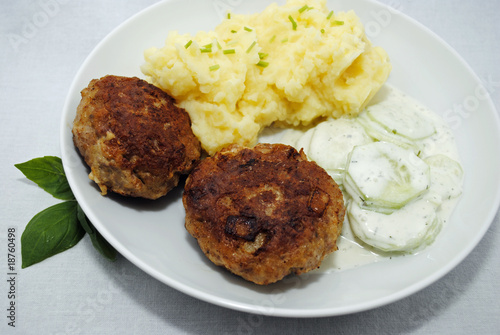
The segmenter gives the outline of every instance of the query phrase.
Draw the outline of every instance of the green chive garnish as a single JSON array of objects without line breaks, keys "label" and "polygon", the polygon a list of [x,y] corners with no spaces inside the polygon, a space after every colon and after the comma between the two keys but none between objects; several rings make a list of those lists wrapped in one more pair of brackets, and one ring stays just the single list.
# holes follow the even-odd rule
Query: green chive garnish
[{"label": "green chive garnish", "polygon": [[258,54],[260,59],[263,59],[267,57],[268,55],[268,53],[264,53],[260,52]]},{"label": "green chive garnish", "polygon": [[253,31],[254,30],[250,28],[245,26],[244,29],[245,30],[249,32]]},{"label": "green chive garnish", "polygon": [[211,66],[209,68],[210,71],[214,71],[219,69],[220,67],[220,65],[218,64]]},{"label": "green chive garnish", "polygon": [[231,14],[229,11],[227,14],[227,19],[231,19]]},{"label": "green chive garnish", "polygon": [[237,33],[237,31],[235,30],[231,30],[231,33]]},{"label": "green chive garnish", "polygon": [[235,49],[225,49],[224,51],[223,49],[223,54],[233,54],[235,53]]},{"label": "green chive garnish", "polygon": [[301,13],[308,9],[309,8],[308,5],[305,5],[298,10],[299,12],[300,13]]},{"label": "green chive garnish", "polygon": [[297,26],[297,23],[296,22],[290,14],[288,17],[288,18],[292,24],[292,29],[295,30],[296,30]]},{"label": "green chive garnish", "polygon": [[185,50],[186,49],[191,45],[193,41],[191,40],[190,40],[185,44],[184,48],[185,46]]},{"label": "green chive garnish", "polygon": [[333,10],[328,14],[327,19],[328,20],[332,17],[333,13],[334,13]]},{"label": "green chive garnish", "polygon": [[209,44],[203,45],[201,49],[200,47],[200,51],[203,53],[208,53],[212,52],[212,45],[214,44],[210,43]]},{"label": "green chive garnish", "polygon": [[254,46],[255,46],[256,42],[255,40],[248,48],[246,51],[246,53],[249,53]]},{"label": "green chive garnish", "polygon": [[281,43],[284,43],[288,41],[288,38],[285,38],[281,40]]},{"label": "green chive garnish", "polygon": [[320,29],[321,33],[325,33],[325,29],[321,29],[321,31]]},{"label": "green chive garnish", "polygon": [[268,62],[261,60],[255,65],[262,67],[264,67],[264,68],[268,66],[269,64]]},{"label": "green chive garnish", "polygon": [[337,25],[344,25],[344,21],[336,21],[338,20],[334,21],[333,20],[332,24]]}]

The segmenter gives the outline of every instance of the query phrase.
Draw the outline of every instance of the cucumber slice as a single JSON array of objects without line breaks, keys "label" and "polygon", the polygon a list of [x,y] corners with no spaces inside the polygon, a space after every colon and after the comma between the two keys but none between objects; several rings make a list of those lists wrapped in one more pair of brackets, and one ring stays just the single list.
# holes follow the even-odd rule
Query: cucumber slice
[{"label": "cucumber slice", "polygon": [[343,185],[352,198],[361,200],[363,207],[386,213],[390,213],[400,208],[426,191],[431,185],[429,166],[422,160],[416,156],[412,150],[406,149],[389,142],[375,142],[355,147],[349,156]]},{"label": "cucumber slice", "polygon": [[348,216],[350,225],[354,235],[364,242],[380,250],[388,252],[412,252],[431,244],[441,229],[442,223],[436,215],[436,211],[439,205],[431,201],[424,199],[419,199],[410,203],[403,208],[389,215],[369,210],[362,208],[357,201],[351,201],[348,206]]},{"label": "cucumber slice", "polygon": [[415,153],[419,153],[421,150],[417,143],[409,139],[404,137],[397,134],[397,131],[389,131],[379,123],[373,120],[368,114],[366,110],[357,116],[357,120],[364,128],[367,134],[376,140],[381,141],[390,142],[407,149],[412,149]]},{"label": "cucumber slice", "polygon": [[310,128],[312,129],[307,130],[296,142],[295,148],[300,151],[302,148],[310,160],[311,159],[309,156],[310,146],[311,140],[316,130],[315,128]]},{"label": "cucumber slice", "polygon": [[[297,129],[291,128],[284,131],[283,132],[281,138],[279,139],[279,143],[290,145],[299,150],[301,149],[297,147],[297,141],[304,135],[307,130]],[[260,142],[264,142],[260,137],[259,139]]]},{"label": "cucumber slice", "polygon": [[413,141],[421,140],[431,136],[436,132],[434,125],[415,109],[410,106],[400,106],[396,104],[386,104],[382,103],[368,107],[366,111],[367,116],[382,126],[386,131],[403,137]]},{"label": "cucumber slice", "polygon": [[429,156],[423,160],[430,166],[431,184],[432,190],[440,195],[444,199],[448,199],[455,198],[461,195],[462,191],[463,170],[461,166],[458,162],[443,154],[435,154],[437,155]]},{"label": "cucumber slice", "polygon": [[307,152],[308,157],[313,160],[324,169],[329,170],[341,171],[342,174],[345,169],[348,155],[353,150],[354,146],[374,142],[360,124],[353,119],[342,118],[340,119],[334,119],[323,122],[316,126],[316,130],[313,135],[310,141],[310,146]]}]

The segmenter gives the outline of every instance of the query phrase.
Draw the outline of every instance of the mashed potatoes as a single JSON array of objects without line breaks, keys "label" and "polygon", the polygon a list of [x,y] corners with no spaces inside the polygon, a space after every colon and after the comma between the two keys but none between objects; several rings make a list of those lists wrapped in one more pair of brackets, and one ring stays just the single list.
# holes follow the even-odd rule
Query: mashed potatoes
[{"label": "mashed potatoes", "polygon": [[356,115],[386,81],[391,69],[387,54],[382,48],[372,46],[365,35],[363,25],[353,11],[335,13],[326,7],[326,0],[289,0],[283,7],[272,3],[263,12],[251,15],[238,15],[230,13],[214,31],[199,32],[194,36],[172,32],[168,36],[164,47],[145,50],[145,63],[141,68],[148,80],[174,97],[179,105],[187,110],[191,117],[193,131],[200,140],[204,149],[211,155],[228,144],[254,145],[261,129],[274,123],[284,125],[307,125],[321,117],[339,117],[343,115]]}]

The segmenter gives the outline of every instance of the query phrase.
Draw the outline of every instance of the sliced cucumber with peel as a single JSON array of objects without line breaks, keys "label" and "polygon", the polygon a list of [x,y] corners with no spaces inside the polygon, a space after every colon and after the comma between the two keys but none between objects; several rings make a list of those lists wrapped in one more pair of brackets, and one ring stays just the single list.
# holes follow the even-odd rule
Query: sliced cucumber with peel
[{"label": "sliced cucumber with peel", "polygon": [[418,110],[409,106],[389,105],[382,103],[367,107],[365,111],[358,116],[358,121],[365,129],[368,134],[379,141],[386,141],[394,143],[404,147],[413,149],[417,154],[420,150],[416,142],[429,137],[435,134],[436,130],[433,124],[426,119]]},{"label": "sliced cucumber with peel", "polygon": [[389,106],[382,104],[370,106],[370,107],[366,109],[366,113],[373,121],[378,123],[389,132],[399,135],[413,141],[424,139],[434,134],[436,130],[432,123],[427,120],[415,109],[404,106]]},{"label": "sliced cucumber with peel", "polygon": [[309,143],[309,147],[306,151],[307,156],[325,169],[340,186],[343,182],[346,165],[347,158],[355,145],[364,144],[373,142],[372,138],[367,134],[362,126],[353,119],[341,118],[340,119],[330,120],[323,122],[316,126],[315,131],[310,138]]},{"label": "sliced cucumber with peel", "polygon": [[349,155],[343,185],[350,196],[360,202],[361,206],[365,208],[387,214],[399,209],[423,193],[429,188],[431,183],[429,166],[410,149],[406,149],[389,142],[374,142],[368,144],[355,147]]},{"label": "sliced cucumber with peel", "polygon": [[420,150],[417,144],[413,141],[401,136],[397,134],[397,131],[389,131],[377,122],[370,118],[366,110],[358,116],[356,120],[363,126],[367,134],[376,140],[381,141],[390,142],[402,147],[409,149],[412,149],[417,154]]},{"label": "sliced cucumber with peel", "polygon": [[355,145],[366,144],[374,141],[367,135],[363,127],[353,119],[343,118],[325,121],[316,126],[316,131],[311,138],[309,150],[307,153],[308,157],[326,169],[335,170],[345,170],[347,157]]},{"label": "sliced cucumber with peel", "polygon": [[463,170],[461,166],[458,162],[443,154],[435,154],[437,155],[429,156],[423,160],[430,166],[432,189],[444,199],[449,199],[458,197],[462,192],[462,188]]},{"label": "sliced cucumber with peel", "polygon": [[384,214],[362,208],[359,203],[355,201],[351,201],[348,206],[348,216],[350,225],[354,235],[365,243],[383,251],[390,252],[412,252],[431,244],[435,239],[442,227],[442,222],[435,213],[439,205],[433,201],[423,201],[414,201],[403,208],[391,214]]},{"label": "sliced cucumber with peel", "polygon": [[295,148],[300,151],[300,149],[303,149],[309,159],[309,150],[312,137],[315,131],[315,128],[311,128],[305,132],[303,136],[302,136],[297,140],[295,144]]}]

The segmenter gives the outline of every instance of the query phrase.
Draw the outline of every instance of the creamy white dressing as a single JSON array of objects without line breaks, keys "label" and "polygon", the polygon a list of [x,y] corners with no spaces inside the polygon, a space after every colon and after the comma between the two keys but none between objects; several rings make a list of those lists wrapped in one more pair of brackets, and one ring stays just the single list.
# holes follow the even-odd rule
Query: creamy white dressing
[{"label": "creamy white dressing", "polygon": [[[302,148],[308,157],[326,170],[340,186],[344,194],[348,211],[341,236],[338,241],[338,250],[326,258],[318,271],[327,272],[342,270],[416,253],[432,243],[444,224],[448,221],[462,189],[462,170],[457,149],[452,132],[443,120],[436,114],[418,102],[392,86],[385,85],[375,97],[365,111],[357,119],[333,119],[327,120],[308,130],[289,130],[284,133],[280,142],[294,146],[299,150]],[[351,192],[346,191],[346,170],[349,157],[354,148],[378,141],[394,143],[408,150],[413,150],[420,164],[429,165],[430,183],[426,190],[400,208],[388,213],[384,210],[364,207],[365,203]],[[355,168],[369,171],[374,169],[373,162]],[[399,111],[407,111],[402,116],[398,119]],[[381,183],[369,187],[383,187]]]}]

